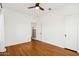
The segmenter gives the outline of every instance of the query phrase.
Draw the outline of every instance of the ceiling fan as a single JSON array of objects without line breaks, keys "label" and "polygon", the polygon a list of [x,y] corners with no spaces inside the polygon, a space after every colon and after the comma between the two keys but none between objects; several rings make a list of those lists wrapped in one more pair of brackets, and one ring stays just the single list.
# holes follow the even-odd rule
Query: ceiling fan
[{"label": "ceiling fan", "polygon": [[40,3],[36,3],[35,6],[29,7],[28,8],[28,9],[32,9],[33,8],[39,9],[43,11],[44,11],[44,7],[43,9],[40,5]]}]

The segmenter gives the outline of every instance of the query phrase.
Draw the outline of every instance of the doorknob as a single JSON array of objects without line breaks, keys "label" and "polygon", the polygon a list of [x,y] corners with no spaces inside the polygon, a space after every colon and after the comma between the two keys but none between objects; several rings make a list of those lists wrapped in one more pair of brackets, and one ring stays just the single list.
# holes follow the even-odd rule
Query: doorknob
[{"label": "doorknob", "polygon": [[63,35],[66,37],[67,37],[67,34]]}]

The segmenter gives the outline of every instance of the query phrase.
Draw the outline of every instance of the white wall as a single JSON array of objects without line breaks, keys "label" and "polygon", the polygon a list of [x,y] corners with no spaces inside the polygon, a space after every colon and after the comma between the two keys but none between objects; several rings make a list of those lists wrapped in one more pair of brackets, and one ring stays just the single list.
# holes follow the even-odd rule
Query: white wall
[{"label": "white wall", "polygon": [[63,43],[64,39],[64,24],[63,26],[64,22],[62,15],[60,15],[57,13],[47,13],[49,14],[44,14],[40,19],[42,23],[42,39],[39,39],[46,42],[47,42],[51,44],[54,44],[58,46],[63,46],[64,41]]},{"label": "white wall", "polygon": [[[70,15],[74,15],[77,14],[75,15],[79,14],[78,9],[79,11],[78,5],[79,7],[79,4],[65,4],[61,7],[60,7],[57,9],[51,12],[45,14],[40,17],[40,18],[42,25],[42,39],[39,40],[52,44],[62,47],[65,47],[65,42],[66,40],[64,36],[65,32],[65,18]],[[71,44],[72,44],[72,43],[71,42]]]},{"label": "white wall", "polygon": [[14,10],[10,10],[6,8],[5,11],[5,36],[6,40],[5,38],[6,42],[6,46],[15,45],[16,44],[28,42],[31,40],[31,22],[32,18],[31,15],[26,14],[22,13],[19,12]]}]

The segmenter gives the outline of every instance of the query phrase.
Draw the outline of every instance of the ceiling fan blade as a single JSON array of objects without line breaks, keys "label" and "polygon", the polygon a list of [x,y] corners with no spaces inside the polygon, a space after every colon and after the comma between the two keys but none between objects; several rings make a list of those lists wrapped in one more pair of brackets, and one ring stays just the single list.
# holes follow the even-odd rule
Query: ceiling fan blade
[{"label": "ceiling fan blade", "polygon": [[28,9],[35,8],[37,6],[31,6],[33,7],[28,7]]},{"label": "ceiling fan blade", "polygon": [[39,6],[39,7],[43,12],[44,10],[45,9]]},{"label": "ceiling fan blade", "polygon": [[36,3],[35,7],[36,6],[39,6],[40,3]]}]

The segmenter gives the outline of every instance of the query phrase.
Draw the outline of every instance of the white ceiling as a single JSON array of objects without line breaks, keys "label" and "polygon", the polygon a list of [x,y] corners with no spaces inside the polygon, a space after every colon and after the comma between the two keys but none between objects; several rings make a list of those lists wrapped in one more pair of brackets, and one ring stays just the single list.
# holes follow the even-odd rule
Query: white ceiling
[{"label": "white ceiling", "polygon": [[37,15],[41,15],[45,13],[50,12],[48,9],[51,8],[52,10],[50,11],[56,11],[54,10],[64,5],[63,3],[40,3],[40,6],[44,8],[46,10],[44,11],[34,9],[36,8],[30,9],[26,8],[32,6],[33,6],[36,4],[34,3],[3,3],[3,8],[6,8],[15,10],[20,12],[27,13],[35,15],[39,16]]}]

